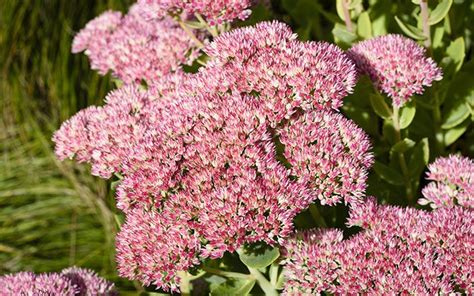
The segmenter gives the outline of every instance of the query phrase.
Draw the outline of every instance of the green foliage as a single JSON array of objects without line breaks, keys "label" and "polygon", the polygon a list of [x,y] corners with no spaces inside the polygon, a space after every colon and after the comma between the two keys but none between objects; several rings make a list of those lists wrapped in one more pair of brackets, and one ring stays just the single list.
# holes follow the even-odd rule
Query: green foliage
[{"label": "green foliage", "polygon": [[264,244],[258,244],[250,246],[246,246],[242,249],[238,251],[239,256],[241,261],[247,266],[251,268],[255,268],[257,269],[261,268],[265,268],[272,264],[280,255],[279,249],[275,247],[270,247]]},{"label": "green foliage", "polygon": [[449,11],[453,2],[453,0],[441,0],[434,10],[430,13],[429,19],[428,21],[429,25],[434,25],[438,23],[445,18]]},{"label": "green foliage", "polygon": [[248,295],[255,285],[256,280],[252,279],[228,279],[220,277],[214,276],[212,277],[216,277],[210,285],[210,295],[241,295],[243,296]]}]

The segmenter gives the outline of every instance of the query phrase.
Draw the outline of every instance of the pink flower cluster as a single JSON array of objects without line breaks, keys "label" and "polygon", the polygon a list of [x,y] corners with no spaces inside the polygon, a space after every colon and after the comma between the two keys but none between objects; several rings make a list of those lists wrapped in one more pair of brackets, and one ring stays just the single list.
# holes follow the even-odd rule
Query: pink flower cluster
[{"label": "pink flower cluster", "polygon": [[118,271],[121,276],[131,279],[138,280],[146,286],[151,284],[178,292],[179,282],[176,272],[185,271],[191,267],[199,264],[198,256],[201,246],[198,234],[191,231],[188,225],[191,213],[186,213],[177,207],[172,210],[166,209],[159,213],[155,211],[145,211],[141,209],[136,209],[129,212],[127,216],[126,221],[116,239]]},{"label": "pink flower cluster", "polygon": [[79,295],[89,296],[96,295],[118,295],[113,284],[100,277],[94,271],[75,267],[65,269],[60,273],[48,273],[36,275],[30,272],[20,272],[15,274],[5,275],[0,277],[0,295],[62,295],[66,296]]},{"label": "pink flower cluster", "polygon": [[367,74],[375,84],[379,91],[383,92],[393,99],[394,106],[400,107],[409,101],[414,94],[422,94],[424,91],[424,86],[431,86],[433,81],[441,80],[443,74],[432,59],[425,56],[425,49],[412,40],[399,35],[390,34],[385,36],[378,37],[358,43],[351,48],[348,53],[356,63],[358,68],[362,74]]},{"label": "pink flower cluster", "polygon": [[373,200],[356,206],[350,214],[349,225],[362,227],[363,231],[345,240],[340,230],[321,230],[298,233],[285,244],[285,252],[287,257],[284,262],[287,280],[284,293],[288,295],[314,295],[324,291],[335,294],[406,294],[421,295],[448,294],[461,290],[469,294],[474,293],[474,256],[474,213],[470,210],[459,207],[445,208],[432,212],[427,212],[410,208],[399,208],[391,206],[379,206]]},{"label": "pink flower cluster", "polygon": [[353,89],[355,81],[355,67],[339,48],[325,43],[300,42],[286,25],[275,22],[258,24],[254,27],[236,30],[219,37],[205,49],[211,61],[196,74],[180,74],[168,76],[150,85],[148,90],[131,85],[112,92],[106,99],[107,104],[102,107],[91,107],[80,112],[68,121],[55,133],[56,153],[60,159],[75,157],[78,161],[91,163],[93,173],[107,179],[115,172],[123,176],[117,191],[117,204],[128,216],[117,238],[117,259],[120,275],[175,292],[178,288],[177,274],[199,264],[203,258],[221,258],[225,252],[233,252],[245,243],[262,241],[273,245],[281,242],[293,232],[293,218],[317,199],[332,205],[343,200],[347,203],[358,201],[363,195],[367,171],[372,162],[369,140],[360,128],[335,111],[342,103],[342,98]]},{"label": "pink flower cluster", "polygon": [[138,0],[138,3],[147,7],[146,15],[160,18],[167,14],[178,14],[182,12],[186,15],[191,15],[198,14],[204,17],[210,25],[221,24],[224,22],[231,22],[236,19],[244,20],[249,16],[251,12],[249,8],[253,5],[254,0],[189,0],[185,1],[181,0]]},{"label": "pink flower cluster", "polygon": [[195,47],[194,41],[169,17],[151,20],[145,20],[139,13],[140,9],[139,5],[133,5],[124,17],[120,12],[107,11],[88,23],[75,37],[73,41],[72,52],[77,53],[83,51],[89,57],[92,69],[98,70],[103,75],[112,70],[113,75],[127,83],[138,82],[145,80],[149,83],[173,72],[180,71],[181,64],[191,64],[198,55],[198,51]]},{"label": "pink flower cluster", "polygon": [[202,70],[202,79],[201,84],[211,91],[239,93],[244,93],[258,97],[262,102],[263,111],[273,127],[283,119],[289,119],[297,110],[326,109],[337,109],[342,106],[342,99],[353,90],[356,80],[356,70],[354,65],[347,57],[341,49],[325,42],[301,42],[286,24],[277,22],[263,22],[251,27],[239,28],[218,37],[204,50],[210,58],[210,62]]},{"label": "pink flower cluster", "polygon": [[280,130],[280,141],[285,147],[284,156],[291,166],[291,174],[298,177],[297,182],[305,185],[310,188],[313,199],[318,198],[323,205],[334,205],[344,199],[346,203],[356,202],[363,197],[366,188],[367,170],[372,164],[372,155],[367,153],[370,147],[370,142],[366,134],[351,121],[339,114],[334,114],[330,112],[308,112],[296,120],[289,123]]},{"label": "pink flower cluster", "polygon": [[422,192],[424,197],[417,202],[422,205],[430,204],[431,208],[450,207],[457,205],[469,208],[474,208],[474,160],[457,155],[452,155],[448,157],[439,158],[433,163],[429,165],[429,171],[426,178],[433,181],[426,186]]}]

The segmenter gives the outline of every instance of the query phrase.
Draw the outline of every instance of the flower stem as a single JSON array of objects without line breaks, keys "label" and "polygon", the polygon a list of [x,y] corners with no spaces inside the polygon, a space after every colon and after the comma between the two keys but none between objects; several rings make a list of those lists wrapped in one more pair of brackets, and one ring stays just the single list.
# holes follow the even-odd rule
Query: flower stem
[{"label": "flower stem", "polygon": [[266,296],[277,296],[278,294],[274,286],[256,269],[248,267],[249,271],[253,275],[260,287],[264,292]]},{"label": "flower stem", "polygon": [[255,277],[250,274],[244,274],[236,272],[232,272],[224,271],[217,269],[211,268],[206,266],[202,266],[201,268],[202,270],[207,272],[208,273],[229,278],[251,279],[255,279]]},{"label": "flower stem", "polygon": [[341,0],[344,19],[346,27],[349,32],[353,32],[353,28],[348,5],[349,4],[349,0]]},{"label": "flower stem", "polygon": [[270,266],[270,282],[272,285],[272,286],[276,287],[278,280],[279,270],[279,266],[280,266],[277,262],[273,262]]},{"label": "flower stem", "polygon": [[180,26],[188,35],[194,42],[199,49],[205,48],[204,47],[205,45],[200,41],[192,31],[181,18],[180,16],[176,17],[176,20]]},{"label": "flower stem", "polygon": [[[408,168],[406,160],[404,154],[401,152],[397,152],[401,169],[404,177],[406,189],[407,198],[410,203],[414,199],[412,186],[410,181]],[[399,114],[400,112],[398,107],[393,106],[392,120],[394,125],[396,141],[397,143],[401,141],[401,137],[400,118]]]},{"label": "flower stem", "polygon": [[425,37],[424,46],[429,49],[430,52],[431,50],[431,37],[429,19],[429,15],[428,0],[421,0],[420,3],[420,7],[421,11],[420,13],[422,21],[423,34]]},{"label": "flower stem", "polygon": [[217,37],[218,35],[218,34],[217,30],[215,26],[211,27],[209,25],[200,14],[196,13],[195,12],[195,16],[197,19],[206,29],[213,37]]}]

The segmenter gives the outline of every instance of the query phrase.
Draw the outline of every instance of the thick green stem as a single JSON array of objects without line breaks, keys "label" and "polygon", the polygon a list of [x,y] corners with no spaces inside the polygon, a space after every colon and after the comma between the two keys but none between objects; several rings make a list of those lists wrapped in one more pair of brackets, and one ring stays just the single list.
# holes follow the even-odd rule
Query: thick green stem
[{"label": "thick green stem", "polygon": [[200,14],[196,13],[195,12],[195,16],[197,19],[206,29],[213,37],[217,37],[219,35],[217,30],[215,26],[211,27],[209,25]]},{"label": "thick green stem", "polygon": [[424,41],[424,45],[431,53],[431,37],[429,19],[429,15],[428,0],[421,0],[420,3],[420,7],[421,11],[420,13],[422,21],[422,25],[423,33],[426,39]]},{"label": "thick green stem", "polygon": [[272,284],[275,288],[278,282],[279,269],[280,265],[276,262],[273,262],[270,266],[270,273],[269,271],[270,277],[270,283]]},{"label": "thick green stem", "polygon": [[342,4],[342,8],[346,27],[349,32],[353,32],[353,28],[351,19],[350,15],[349,6],[349,0],[341,0]]},{"label": "thick green stem", "polygon": [[255,277],[254,276],[249,274],[245,274],[234,272],[223,271],[218,269],[210,268],[211,267],[202,266],[201,269],[206,272],[212,274],[229,278],[251,279],[255,279]]},{"label": "thick green stem", "polygon": [[[412,202],[413,198],[414,198],[412,185],[409,177],[409,173],[407,163],[404,154],[400,152],[397,152],[400,166],[401,167],[405,182],[407,198],[409,202]],[[400,142],[401,140],[400,115],[399,117],[400,112],[398,107],[393,106],[393,108],[392,119],[395,131],[396,142]]]},{"label": "thick green stem", "polygon": [[186,33],[189,37],[190,36],[193,41],[199,49],[205,48],[204,47],[205,45],[200,41],[192,31],[180,17],[178,16],[176,19],[176,20],[180,26]]},{"label": "thick green stem", "polygon": [[252,268],[248,267],[249,271],[250,271],[251,275],[253,275],[260,287],[264,292],[266,296],[276,296],[278,295],[277,291],[273,285],[266,279],[264,275],[260,273],[257,269]]}]

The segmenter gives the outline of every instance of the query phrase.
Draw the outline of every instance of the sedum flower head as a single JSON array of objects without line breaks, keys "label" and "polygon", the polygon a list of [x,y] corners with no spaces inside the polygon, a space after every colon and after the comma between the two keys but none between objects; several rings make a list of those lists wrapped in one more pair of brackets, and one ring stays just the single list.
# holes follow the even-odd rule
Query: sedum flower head
[{"label": "sedum flower head", "polygon": [[262,101],[262,109],[274,127],[283,119],[287,119],[299,109],[307,110],[316,109],[338,109],[342,104],[342,98],[352,91],[356,77],[355,66],[338,47],[324,42],[303,42],[296,40],[296,36],[286,24],[274,21],[260,23],[254,26],[237,29],[217,37],[205,50],[210,59],[206,67],[201,70],[202,83],[208,90],[221,92],[244,93],[257,97]]},{"label": "sedum flower head", "polygon": [[424,197],[417,202],[423,205],[430,204],[431,208],[450,207],[457,205],[469,208],[474,208],[474,161],[466,157],[455,155],[439,158],[433,163],[429,165],[429,171],[427,174],[427,179],[433,181],[426,186],[422,191]]},{"label": "sedum flower head", "polygon": [[431,86],[433,81],[441,80],[442,76],[441,70],[431,58],[426,57],[426,50],[414,41],[399,35],[390,34],[358,43],[351,48],[348,53],[357,65],[357,67],[362,74],[367,74],[379,90],[391,97],[395,106],[400,107],[409,101],[414,94],[423,94],[425,86]]},{"label": "sedum flower head", "polygon": [[73,53],[84,51],[90,60],[92,69],[98,70],[103,75],[110,71],[118,78],[127,83],[145,80],[150,83],[172,72],[180,71],[181,64],[191,64],[196,57],[198,53],[191,38],[168,16],[161,19],[146,20],[139,14],[140,8],[135,4],[123,18],[120,13],[109,11],[93,20],[75,36],[73,43]]},{"label": "sedum flower head", "polygon": [[239,19],[244,20],[249,16],[251,12],[249,8],[252,6],[254,1],[250,0],[192,0],[188,1],[176,0],[140,0],[137,2],[145,7],[149,10],[145,12],[148,17],[156,17],[160,18],[169,13],[172,14],[183,13],[187,15],[191,15],[198,14],[204,17],[210,25],[222,24],[224,22],[231,22],[234,20]]},{"label": "sedum flower head", "polygon": [[112,64],[109,59],[107,49],[109,46],[111,37],[120,25],[122,21],[122,13],[115,11],[106,11],[91,21],[74,37],[72,45],[72,53],[78,53],[84,51],[89,58],[92,69],[97,70],[104,75],[112,68]]},{"label": "sedum flower head", "polygon": [[296,120],[290,122],[282,128],[278,129],[279,140],[285,147],[284,156],[290,165],[291,175],[297,178],[298,182],[310,188],[313,199],[319,199],[322,205],[334,205],[343,199],[347,204],[356,201],[365,195],[367,172],[373,161],[372,154],[368,152],[371,145],[367,135],[357,125],[340,114],[330,112],[312,111],[304,114]]},{"label": "sedum flower head", "polygon": [[459,289],[469,294],[474,293],[474,282],[472,278],[474,264],[472,254],[474,250],[474,213],[468,209],[458,207],[441,209],[433,212],[427,212],[409,208],[405,209],[391,206],[379,206],[371,200],[352,209],[348,225],[362,227],[363,231],[345,240],[340,230],[312,231],[297,234],[285,244],[287,279],[285,287],[285,295],[300,295],[317,294],[324,291],[336,294],[404,294],[449,294]]},{"label": "sedum flower head", "polygon": [[71,158],[75,157],[79,162],[92,162],[92,174],[107,178],[114,172],[120,172],[123,165],[134,146],[143,137],[144,125],[148,126],[148,122],[153,119],[148,114],[150,99],[143,90],[135,86],[128,86],[112,91],[106,98],[107,104],[103,107],[90,107],[81,111],[63,124],[61,128],[54,134],[53,139],[56,144],[56,155],[61,159]]},{"label": "sedum flower head", "polygon": [[36,274],[29,272],[21,272],[14,274],[5,275],[0,277],[0,295],[63,295],[67,296],[72,295],[82,295],[87,296],[100,295],[104,296],[109,295],[117,295],[114,284],[109,282],[104,279],[99,277],[97,274],[90,270],[73,267],[64,270],[60,273],[52,273]]}]

